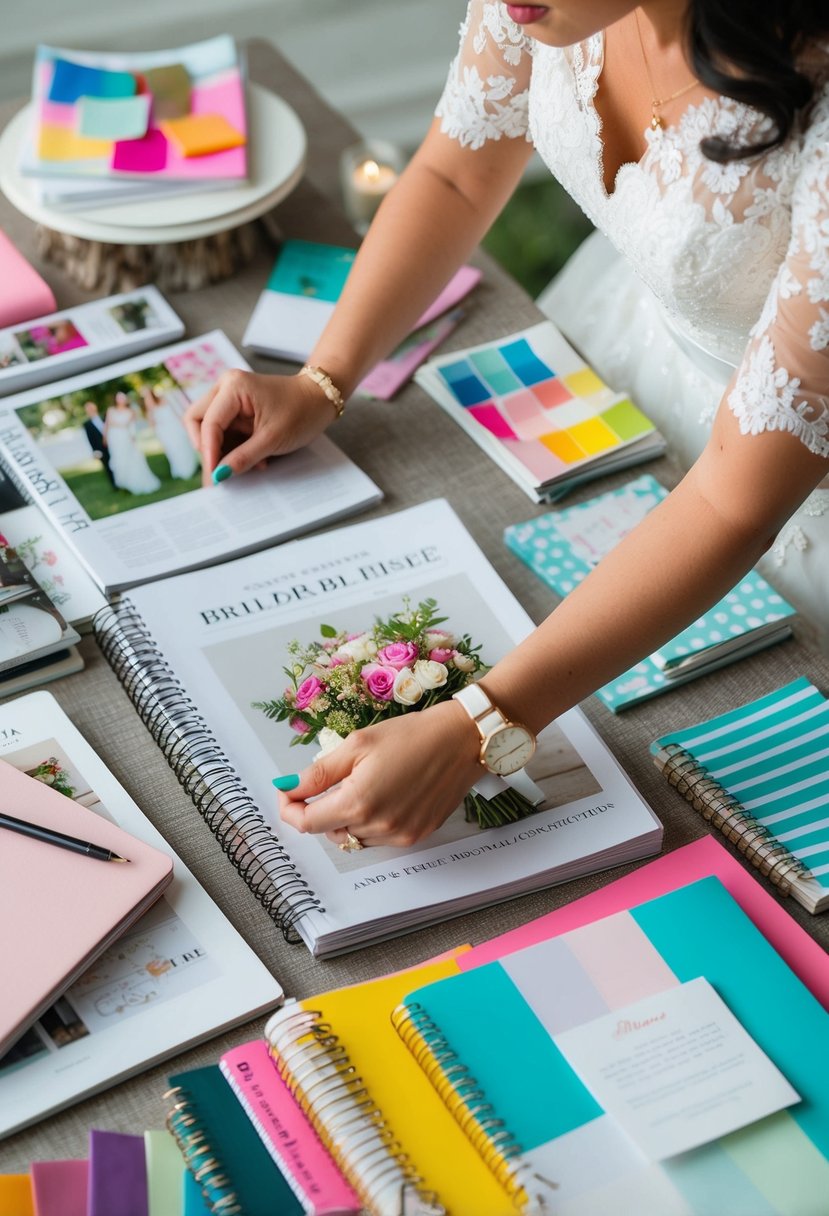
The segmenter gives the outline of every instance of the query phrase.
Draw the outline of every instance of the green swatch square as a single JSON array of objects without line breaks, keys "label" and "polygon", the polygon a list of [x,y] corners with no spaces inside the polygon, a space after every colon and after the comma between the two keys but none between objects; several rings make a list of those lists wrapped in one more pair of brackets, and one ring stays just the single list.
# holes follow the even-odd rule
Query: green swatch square
[{"label": "green swatch square", "polygon": [[84,96],[78,100],[79,135],[95,139],[127,140],[143,138],[147,131],[151,98],[147,95],[136,95],[131,97],[117,98],[108,98]]},{"label": "green swatch square", "polygon": [[653,423],[627,398],[612,406],[601,414],[604,421],[614,430],[621,440],[629,441],[654,431]]}]

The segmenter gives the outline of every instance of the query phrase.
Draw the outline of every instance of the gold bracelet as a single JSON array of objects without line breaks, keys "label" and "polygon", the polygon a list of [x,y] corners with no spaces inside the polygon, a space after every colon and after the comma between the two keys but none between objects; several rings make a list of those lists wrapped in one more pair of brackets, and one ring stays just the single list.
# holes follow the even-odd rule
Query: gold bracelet
[{"label": "gold bracelet", "polygon": [[337,418],[341,417],[345,409],[345,400],[342,393],[333,381],[330,375],[320,367],[305,364],[300,370],[299,375],[304,375],[318,385],[335,409]]}]

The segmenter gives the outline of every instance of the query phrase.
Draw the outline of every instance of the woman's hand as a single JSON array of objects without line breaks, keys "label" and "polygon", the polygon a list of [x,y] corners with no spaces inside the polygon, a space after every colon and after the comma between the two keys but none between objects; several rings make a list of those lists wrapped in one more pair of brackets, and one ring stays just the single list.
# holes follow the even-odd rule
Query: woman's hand
[{"label": "woman's hand", "polygon": [[335,409],[316,384],[304,377],[263,375],[232,368],[222,374],[212,389],[189,407],[183,418],[192,444],[201,453],[204,485],[210,484],[214,470],[220,465],[226,466],[236,475],[262,465],[268,456],[288,453],[306,445],[323,432],[336,416]]},{"label": "woman's hand", "polygon": [[410,847],[436,830],[461,803],[465,794],[483,771],[479,759],[479,743],[474,727],[460,705],[447,701],[417,713],[408,713],[353,733],[337,747],[318,759],[300,774],[299,784],[292,792],[279,794],[281,818],[300,832],[325,833],[334,843],[343,844],[349,831],[365,845]]}]

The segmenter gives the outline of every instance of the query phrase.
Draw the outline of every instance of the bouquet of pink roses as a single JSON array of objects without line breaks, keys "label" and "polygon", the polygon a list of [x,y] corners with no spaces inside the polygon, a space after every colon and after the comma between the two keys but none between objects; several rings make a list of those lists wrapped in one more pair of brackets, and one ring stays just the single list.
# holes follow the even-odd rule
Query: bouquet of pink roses
[{"label": "bouquet of pink roses", "polygon": [[[292,663],[283,669],[290,680],[281,697],[253,705],[273,721],[286,721],[295,734],[292,744],[318,743],[324,753],[337,745],[353,731],[448,699],[487,668],[468,635],[458,637],[441,628],[447,618],[437,615],[437,601],[428,598],[413,608],[406,599],[402,610],[385,619],[377,619],[372,628],[356,634],[321,625],[321,640],[305,645],[295,641],[288,647]],[[465,800],[466,818],[486,828],[518,820],[536,809],[522,794],[508,786],[490,800],[473,790]]]}]

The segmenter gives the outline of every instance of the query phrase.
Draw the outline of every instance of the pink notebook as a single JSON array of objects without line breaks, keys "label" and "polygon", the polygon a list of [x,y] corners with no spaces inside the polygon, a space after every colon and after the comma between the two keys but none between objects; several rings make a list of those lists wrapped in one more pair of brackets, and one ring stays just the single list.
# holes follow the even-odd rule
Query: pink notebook
[{"label": "pink notebook", "polygon": [[88,1160],[57,1160],[31,1163],[30,1173],[34,1200],[35,1216],[87,1216]]},{"label": "pink notebook", "polygon": [[513,930],[483,943],[458,957],[458,966],[463,971],[491,962],[507,954],[638,905],[710,875],[718,877],[728,891],[793,971],[825,1007],[829,1008],[829,956],[822,948],[761,885],[743,865],[712,837],[705,837],[664,855],[600,889]]},{"label": "pink notebook", "polygon": [[0,828],[0,923],[5,927],[0,940],[0,974],[15,980],[0,986],[0,1056],[89,965],[92,961],[157,899],[172,879],[172,859],[69,798],[0,760],[0,809],[9,815],[97,844],[129,859],[130,865],[100,861]]},{"label": "pink notebook", "polygon": [[57,307],[54,295],[49,287],[4,233],[0,230],[0,328],[15,325],[53,312]]}]

